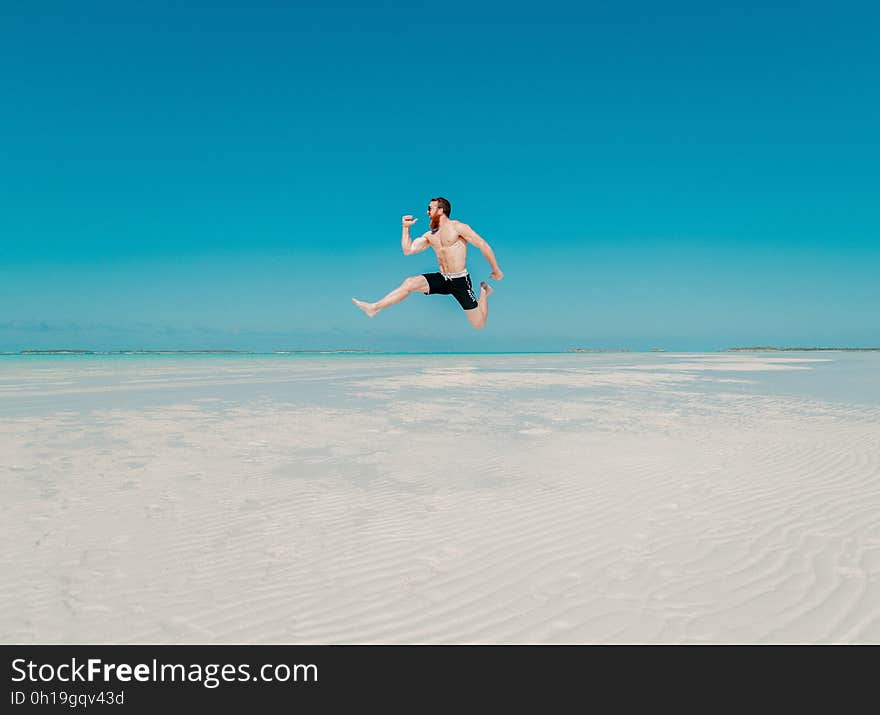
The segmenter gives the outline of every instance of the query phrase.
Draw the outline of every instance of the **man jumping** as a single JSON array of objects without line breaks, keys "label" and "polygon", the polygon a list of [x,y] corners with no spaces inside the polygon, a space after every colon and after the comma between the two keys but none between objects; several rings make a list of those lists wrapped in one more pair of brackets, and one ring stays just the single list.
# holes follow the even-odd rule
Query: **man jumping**
[{"label": "man jumping", "polygon": [[479,329],[486,325],[488,310],[488,298],[494,290],[485,282],[481,282],[479,299],[474,296],[471,279],[466,268],[466,258],[467,244],[471,244],[480,250],[492,268],[491,279],[501,280],[504,274],[500,269],[490,245],[466,224],[449,218],[451,211],[450,202],[443,197],[431,199],[427,211],[432,229],[413,241],[410,236],[410,228],[417,220],[410,215],[402,216],[402,235],[401,244],[404,255],[413,255],[431,247],[436,251],[440,272],[406,278],[400,286],[375,303],[368,303],[352,298],[354,304],[372,318],[380,311],[403,300],[413,293],[453,295],[459,303],[472,326]]}]

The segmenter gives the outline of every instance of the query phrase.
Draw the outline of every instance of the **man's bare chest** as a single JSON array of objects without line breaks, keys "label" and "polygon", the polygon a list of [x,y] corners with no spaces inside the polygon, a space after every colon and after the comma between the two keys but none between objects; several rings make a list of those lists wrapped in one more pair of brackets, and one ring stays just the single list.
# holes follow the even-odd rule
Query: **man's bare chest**
[{"label": "man's bare chest", "polygon": [[467,244],[456,231],[452,230],[446,231],[441,230],[435,233],[428,233],[427,238],[429,243],[435,250],[445,252],[449,250],[463,247]]}]

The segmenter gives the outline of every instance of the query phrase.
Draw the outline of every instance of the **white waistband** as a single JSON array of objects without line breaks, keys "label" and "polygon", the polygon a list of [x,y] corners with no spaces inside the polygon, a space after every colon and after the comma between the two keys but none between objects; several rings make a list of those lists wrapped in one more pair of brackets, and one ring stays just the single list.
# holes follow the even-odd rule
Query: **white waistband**
[{"label": "white waistband", "polygon": [[445,273],[441,272],[441,274],[444,278],[448,280],[456,278],[464,277],[468,275],[468,271],[465,270],[460,272],[454,273]]}]

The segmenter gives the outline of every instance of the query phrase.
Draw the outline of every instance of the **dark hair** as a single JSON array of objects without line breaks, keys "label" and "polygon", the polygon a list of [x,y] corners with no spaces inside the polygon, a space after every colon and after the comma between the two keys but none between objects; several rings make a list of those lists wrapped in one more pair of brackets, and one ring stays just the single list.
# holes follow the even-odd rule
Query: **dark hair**
[{"label": "dark hair", "polygon": [[429,201],[435,201],[438,203],[440,210],[441,208],[449,219],[451,212],[451,206],[450,202],[446,199],[442,197],[435,197]]}]

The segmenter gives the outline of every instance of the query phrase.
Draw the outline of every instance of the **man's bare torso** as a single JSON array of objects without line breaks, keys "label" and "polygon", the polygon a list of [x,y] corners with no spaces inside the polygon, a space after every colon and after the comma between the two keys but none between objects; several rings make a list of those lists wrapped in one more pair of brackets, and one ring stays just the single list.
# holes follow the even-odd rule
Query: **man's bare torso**
[{"label": "man's bare torso", "polygon": [[466,259],[467,243],[459,232],[459,221],[450,220],[435,233],[427,232],[423,235],[436,253],[440,270],[444,273],[456,273],[464,271],[466,267]]}]

